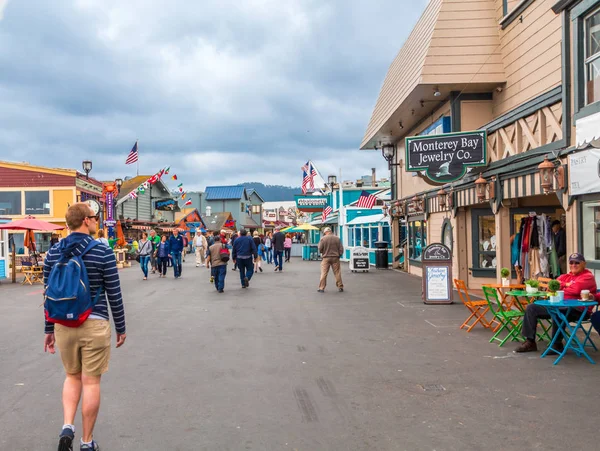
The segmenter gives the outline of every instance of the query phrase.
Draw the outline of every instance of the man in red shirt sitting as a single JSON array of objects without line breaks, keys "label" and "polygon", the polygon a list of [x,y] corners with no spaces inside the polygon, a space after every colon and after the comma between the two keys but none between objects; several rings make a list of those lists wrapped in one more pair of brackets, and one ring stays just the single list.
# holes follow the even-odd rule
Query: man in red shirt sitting
[{"label": "man in red shirt sitting", "polygon": [[[578,253],[574,253],[569,256],[569,273],[559,276],[557,280],[561,282],[561,288],[564,292],[564,299],[581,299],[581,290],[589,290],[591,300],[596,293],[597,289],[595,278],[592,272],[586,269],[586,262],[584,256]],[[535,341],[537,322],[538,319],[551,319],[546,308],[532,303],[526,309],[522,329],[522,335],[526,338],[526,342],[520,345],[514,352],[528,352],[537,351],[537,346]],[[571,310],[567,319],[571,322],[577,322],[580,316],[583,308]],[[557,340],[554,347],[557,351],[562,352],[563,344]],[[588,307],[585,319],[588,319],[592,312],[593,307]],[[557,326],[553,323],[553,337],[557,332]]]}]

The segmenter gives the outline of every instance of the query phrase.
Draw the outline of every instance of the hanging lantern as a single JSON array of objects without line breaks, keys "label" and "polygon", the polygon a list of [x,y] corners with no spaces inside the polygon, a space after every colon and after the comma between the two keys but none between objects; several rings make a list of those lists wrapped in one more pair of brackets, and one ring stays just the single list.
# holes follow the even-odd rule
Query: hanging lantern
[{"label": "hanging lantern", "polygon": [[553,190],[553,175],[555,168],[554,164],[550,162],[546,156],[543,161],[538,167],[540,173],[541,185],[543,190],[546,194]]},{"label": "hanging lantern", "polygon": [[446,205],[446,199],[447,193],[444,189],[443,186],[437,193],[438,202],[440,207],[440,208],[444,209]]},{"label": "hanging lantern", "polygon": [[475,181],[476,189],[476,193],[478,201],[481,202],[485,201],[486,197],[486,193],[487,181],[480,175],[478,179]]}]

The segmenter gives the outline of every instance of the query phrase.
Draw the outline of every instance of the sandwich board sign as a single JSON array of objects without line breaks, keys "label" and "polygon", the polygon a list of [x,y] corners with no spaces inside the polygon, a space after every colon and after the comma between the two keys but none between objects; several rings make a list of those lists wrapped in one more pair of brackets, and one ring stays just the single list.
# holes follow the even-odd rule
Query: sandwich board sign
[{"label": "sandwich board sign", "polygon": [[352,272],[359,271],[369,271],[370,266],[369,257],[369,251],[364,247],[357,247],[352,249],[350,257],[350,268]]},{"label": "sandwich board sign", "polygon": [[452,254],[449,248],[441,243],[434,243],[426,247],[422,255],[423,279],[423,302],[426,304],[453,304],[452,276]]}]

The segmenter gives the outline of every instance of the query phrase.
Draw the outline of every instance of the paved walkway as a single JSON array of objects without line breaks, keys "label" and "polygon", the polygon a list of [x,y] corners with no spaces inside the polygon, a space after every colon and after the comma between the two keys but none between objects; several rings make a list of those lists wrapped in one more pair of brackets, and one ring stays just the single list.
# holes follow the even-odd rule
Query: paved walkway
[{"label": "paved walkway", "polygon": [[[225,294],[217,294],[208,282],[208,270],[194,267],[188,258],[181,280],[152,278],[144,282],[137,267],[121,271],[128,319],[128,340],[123,349],[114,350],[109,373],[103,379],[102,407],[95,435],[104,450],[384,450],[531,450],[594,449],[596,441],[596,390],[600,368],[570,354],[556,368],[539,354],[515,355],[510,344],[501,349],[488,342],[490,332],[478,329],[469,334],[457,328],[467,315],[463,305],[426,306],[421,303],[420,279],[392,271],[350,273],[344,265],[345,293],[338,293],[331,274],[327,293],[316,293],[319,264],[294,260],[279,275],[270,268],[253,279],[249,290],[241,290],[237,272],[228,271]],[[62,419],[60,404],[62,369],[58,356],[44,355],[40,288],[0,284],[3,326],[0,330],[0,450],[54,450]],[[599,362],[600,354],[591,354]]]}]

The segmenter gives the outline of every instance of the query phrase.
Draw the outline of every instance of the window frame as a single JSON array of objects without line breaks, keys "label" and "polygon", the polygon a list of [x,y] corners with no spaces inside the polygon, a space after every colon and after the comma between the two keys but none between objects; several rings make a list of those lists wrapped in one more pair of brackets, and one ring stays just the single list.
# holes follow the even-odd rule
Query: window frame
[{"label": "window frame", "polygon": [[[49,216],[51,213],[51,198],[52,198],[50,190],[30,190],[28,191],[24,191],[24,203],[22,209],[25,215],[45,216]],[[47,213],[45,207],[43,212],[34,211],[32,212],[28,212],[28,204],[27,199],[28,195],[33,194],[38,194],[41,193],[46,193],[48,198],[47,202],[48,206]]]},{"label": "window frame", "polygon": [[[593,194],[589,195],[584,195],[579,197],[577,202],[578,210],[578,248],[577,252],[582,252],[585,257],[584,247],[583,230],[582,227],[586,226],[583,222],[583,211],[585,203],[594,202],[598,202],[598,196]],[[586,268],[596,270],[600,270],[600,260],[594,260],[586,258]]]},{"label": "window frame", "polygon": [[473,277],[480,278],[492,278],[496,276],[497,268],[492,267],[488,268],[480,267],[479,264],[480,257],[482,254],[487,255],[493,255],[497,257],[497,246],[495,251],[479,251],[479,218],[483,216],[492,216],[495,222],[497,219],[492,210],[488,208],[471,209],[471,220],[472,234],[471,238],[472,256],[472,264],[470,269]]},{"label": "window frame", "polygon": [[417,227],[420,229],[422,238],[424,236],[425,244],[421,243],[421,258],[422,256],[422,252],[427,245],[427,221],[424,215],[410,217],[407,221],[407,231],[408,257],[410,265],[417,266],[422,266],[422,260],[418,259],[412,258],[412,236],[411,223],[420,221],[421,225]]},{"label": "window frame", "polygon": [[574,77],[573,78],[573,98],[574,102],[573,117],[575,121],[591,115],[600,112],[600,100],[586,105],[587,89],[587,64],[593,60],[586,58],[587,39],[586,38],[586,22],[588,18],[600,11],[600,6],[595,0],[583,0],[571,10],[570,15],[573,38],[572,42],[573,64]]},{"label": "window frame", "polygon": [[0,194],[4,194],[9,193],[18,194],[19,206],[19,211],[15,213],[2,213],[2,215],[7,217],[16,216],[20,216],[24,215],[24,208],[25,204],[24,195],[22,190],[12,191],[7,191],[9,190],[5,191],[0,191]]}]

